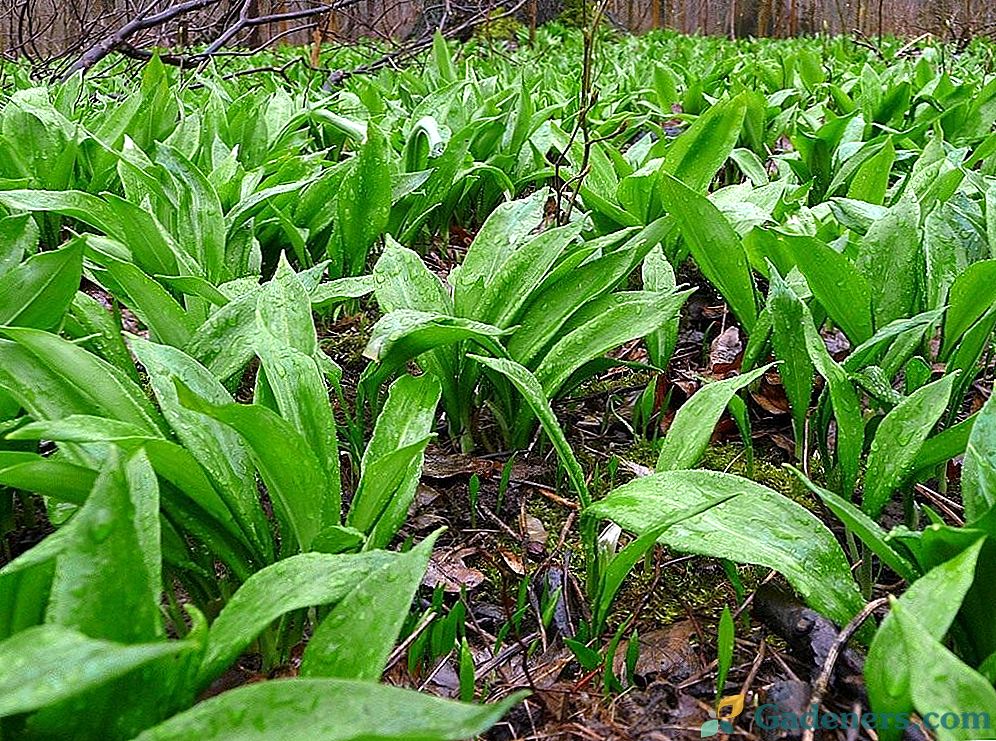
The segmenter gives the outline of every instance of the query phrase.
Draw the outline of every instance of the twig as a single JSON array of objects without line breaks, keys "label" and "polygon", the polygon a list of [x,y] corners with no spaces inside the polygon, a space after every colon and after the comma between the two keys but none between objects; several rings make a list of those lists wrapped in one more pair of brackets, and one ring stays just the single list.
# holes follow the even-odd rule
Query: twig
[{"label": "twig", "polygon": [[[818,714],[820,705],[827,689],[838,658],[845,645],[854,634],[875,611],[889,603],[889,597],[882,597],[868,603],[840,632],[829,649],[821,670],[814,683],[811,698],[810,705]],[[809,726],[802,735],[802,741],[813,741],[815,730]]]}]

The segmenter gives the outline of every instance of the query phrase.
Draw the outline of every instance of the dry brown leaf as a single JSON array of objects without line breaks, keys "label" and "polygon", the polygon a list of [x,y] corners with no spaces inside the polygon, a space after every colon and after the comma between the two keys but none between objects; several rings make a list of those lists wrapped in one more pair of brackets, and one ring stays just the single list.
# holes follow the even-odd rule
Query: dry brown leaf
[{"label": "dry brown leaf", "polygon": [[739,361],[743,348],[738,328],[732,325],[721,334],[710,344],[710,371],[717,376],[722,376],[739,367]]},{"label": "dry brown leaf", "polygon": [[434,551],[429,561],[426,573],[423,579],[423,585],[434,588],[442,584],[445,591],[455,593],[464,588],[471,590],[481,584],[485,578],[484,574],[478,569],[468,566],[465,562],[466,557],[480,553],[479,549],[472,547],[465,547],[456,549],[441,549]]},{"label": "dry brown leaf", "polygon": [[[689,641],[695,634],[695,627],[691,620],[682,620],[662,629],[639,635],[640,649],[634,672],[635,676],[651,680],[657,675],[689,675],[694,671],[695,651]],[[625,662],[628,645],[628,641],[620,643],[613,661],[613,669],[617,676],[621,677],[625,675]]]}]

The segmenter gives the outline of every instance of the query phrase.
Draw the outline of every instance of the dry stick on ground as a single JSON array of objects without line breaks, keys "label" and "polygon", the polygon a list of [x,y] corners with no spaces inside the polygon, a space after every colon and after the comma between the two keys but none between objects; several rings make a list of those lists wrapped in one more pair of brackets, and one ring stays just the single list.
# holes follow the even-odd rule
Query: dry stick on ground
[{"label": "dry stick on ground", "polygon": [[[834,641],[829,650],[821,670],[814,683],[810,704],[818,712],[832,675],[838,658],[845,645],[854,634],[875,611],[888,604],[890,597],[882,597],[870,602],[847,624]],[[802,741],[814,741],[815,728],[807,728],[802,737]]]}]

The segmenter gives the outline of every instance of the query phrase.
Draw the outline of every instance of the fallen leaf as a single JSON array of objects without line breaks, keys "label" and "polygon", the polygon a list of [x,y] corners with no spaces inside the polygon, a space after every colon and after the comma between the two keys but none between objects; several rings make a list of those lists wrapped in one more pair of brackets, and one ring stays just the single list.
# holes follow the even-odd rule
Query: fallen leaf
[{"label": "fallen leaf", "polygon": [[443,549],[434,551],[431,557],[422,583],[426,586],[433,588],[442,585],[446,592],[459,592],[464,588],[471,590],[481,584],[485,578],[484,574],[478,569],[468,566],[465,562],[466,557],[479,554],[479,549],[471,547]]},{"label": "fallen leaf", "polygon": [[738,328],[732,325],[721,334],[710,344],[710,369],[713,375],[723,376],[739,367],[739,361],[743,348]]},{"label": "fallen leaf", "polygon": [[[695,633],[695,626],[689,619],[674,623],[666,628],[639,635],[640,650],[634,671],[635,676],[650,682],[658,675],[673,677],[689,676],[694,672],[695,652],[690,642]],[[626,657],[629,641],[620,643],[613,660],[613,669],[617,677],[624,678]]]},{"label": "fallen leaf", "polygon": [[532,515],[526,514],[520,524],[528,543],[536,543],[544,547],[548,539],[548,532],[540,519]]}]

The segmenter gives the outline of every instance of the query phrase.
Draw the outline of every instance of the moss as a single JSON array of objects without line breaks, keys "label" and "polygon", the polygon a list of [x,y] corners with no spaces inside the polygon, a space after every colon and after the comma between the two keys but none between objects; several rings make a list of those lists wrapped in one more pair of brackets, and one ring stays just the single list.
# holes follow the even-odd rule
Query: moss
[{"label": "moss", "polygon": [[474,34],[475,38],[486,41],[496,41],[515,40],[524,28],[523,24],[514,17],[506,15],[502,10],[496,9],[490,13],[485,21],[476,28]]}]

